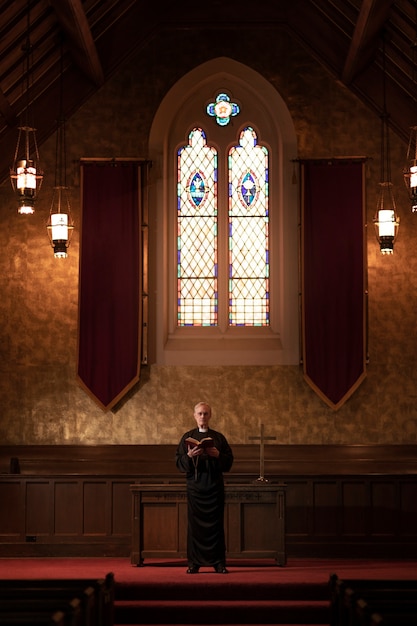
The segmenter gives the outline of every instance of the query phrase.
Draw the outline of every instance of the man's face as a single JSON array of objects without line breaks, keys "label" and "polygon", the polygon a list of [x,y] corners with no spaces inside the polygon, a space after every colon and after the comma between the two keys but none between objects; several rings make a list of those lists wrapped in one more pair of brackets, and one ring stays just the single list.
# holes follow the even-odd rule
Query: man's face
[{"label": "man's face", "polygon": [[197,406],[194,415],[198,428],[207,429],[209,420],[211,416],[211,411],[209,405],[202,404]]}]

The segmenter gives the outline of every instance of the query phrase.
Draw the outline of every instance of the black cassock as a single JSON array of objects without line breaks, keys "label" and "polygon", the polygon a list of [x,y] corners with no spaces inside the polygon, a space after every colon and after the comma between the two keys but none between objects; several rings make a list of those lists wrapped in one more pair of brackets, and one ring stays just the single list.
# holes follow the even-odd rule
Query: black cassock
[{"label": "black cassock", "polygon": [[[186,473],[188,511],[187,556],[188,564],[213,566],[219,563],[225,563],[224,507],[224,489],[223,472],[227,472],[231,469],[233,462],[233,453],[224,435],[212,429],[202,433],[196,428],[184,434],[178,446],[176,454],[176,465],[179,470]],[[185,440],[188,436],[200,440],[206,437],[212,437],[215,446],[220,452],[218,459],[204,454],[198,457],[189,458],[187,454],[188,450]]]}]

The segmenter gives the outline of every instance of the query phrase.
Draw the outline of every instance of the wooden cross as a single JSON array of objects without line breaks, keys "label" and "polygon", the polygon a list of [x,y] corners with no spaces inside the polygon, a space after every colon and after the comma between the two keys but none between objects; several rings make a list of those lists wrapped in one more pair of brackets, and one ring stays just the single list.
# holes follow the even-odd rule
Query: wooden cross
[{"label": "wooden cross", "polygon": [[260,474],[256,482],[269,482],[264,476],[264,465],[265,461],[264,454],[264,444],[266,440],[275,440],[277,437],[266,437],[264,434],[264,424],[260,424],[260,436],[249,437],[250,440],[260,440]]}]

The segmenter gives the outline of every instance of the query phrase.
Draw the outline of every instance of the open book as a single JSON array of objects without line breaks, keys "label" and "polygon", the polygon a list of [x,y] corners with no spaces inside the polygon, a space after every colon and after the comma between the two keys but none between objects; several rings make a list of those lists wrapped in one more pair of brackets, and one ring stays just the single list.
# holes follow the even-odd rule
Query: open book
[{"label": "open book", "polygon": [[214,446],[214,442],[212,438],[210,437],[206,437],[199,441],[193,437],[189,437],[185,439],[185,443],[189,445],[192,448],[198,446],[204,449]]}]

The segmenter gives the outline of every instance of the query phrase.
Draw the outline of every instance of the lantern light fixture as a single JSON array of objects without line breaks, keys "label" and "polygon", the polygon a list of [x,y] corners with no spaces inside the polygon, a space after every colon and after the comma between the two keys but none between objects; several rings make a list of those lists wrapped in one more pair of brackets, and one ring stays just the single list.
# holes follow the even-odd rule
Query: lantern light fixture
[{"label": "lantern light fixture", "polygon": [[376,230],[376,234],[380,247],[381,254],[386,255],[393,254],[394,248],[394,243],[397,237],[399,225],[399,219],[396,210],[395,198],[393,192],[393,184],[389,181],[384,181],[379,183],[379,192],[377,202],[377,209],[374,219],[374,223]]},{"label": "lantern light fixture", "polygon": [[410,201],[411,209],[413,213],[417,213],[417,125],[410,128],[410,134],[407,152],[406,163],[404,170],[404,181],[406,185]]},{"label": "lantern light fixture", "polygon": [[67,251],[69,246],[74,226],[73,220],[71,214],[71,210],[67,186],[56,185],[54,189],[49,218],[47,225],[47,229],[51,245],[53,249],[55,258],[65,258],[69,255]]},{"label": "lantern light fixture", "polygon": [[43,175],[39,165],[40,161],[38,148],[36,138],[36,130],[33,126],[29,124],[30,86],[30,66],[31,54],[30,31],[30,18],[29,3],[28,1],[27,16],[27,33],[26,42],[22,48],[25,53],[25,66],[23,76],[26,87],[26,99],[25,120],[18,129],[18,137],[13,162],[10,168],[10,178],[12,187],[17,196],[18,202],[18,214],[33,214],[36,199],[42,185]]},{"label": "lantern light fixture", "polygon": [[376,232],[376,236],[380,246],[381,255],[389,255],[393,254],[395,241],[397,237],[399,225],[399,217],[397,212],[391,177],[391,172],[388,117],[386,102],[386,79],[385,56],[385,41],[383,37],[382,61],[383,89],[383,111],[381,117],[381,151],[380,160],[381,172],[377,202],[376,212],[374,218],[374,223]]},{"label": "lantern light fixture", "polygon": [[[410,201],[411,210],[412,214],[417,212],[417,126],[414,125],[410,128],[410,132],[405,165],[403,173],[404,175],[404,180],[408,193]],[[415,21],[416,31],[415,38],[412,45],[413,74],[414,98],[414,105],[416,102],[416,95],[415,91],[416,87],[416,77],[417,61],[416,57],[417,53],[417,2],[416,4],[416,17]]]},{"label": "lantern light fixture", "polygon": [[66,183],[66,134],[65,119],[63,113],[63,48],[61,43],[60,79],[59,117],[57,121],[56,142],[55,183],[47,226],[47,230],[50,242],[53,249],[55,258],[66,258],[68,255],[67,251],[69,246],[74,226],[71,210],[69,195],[69,190]]}]

